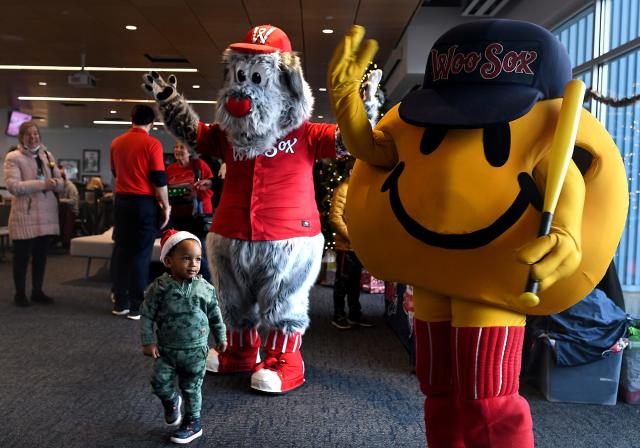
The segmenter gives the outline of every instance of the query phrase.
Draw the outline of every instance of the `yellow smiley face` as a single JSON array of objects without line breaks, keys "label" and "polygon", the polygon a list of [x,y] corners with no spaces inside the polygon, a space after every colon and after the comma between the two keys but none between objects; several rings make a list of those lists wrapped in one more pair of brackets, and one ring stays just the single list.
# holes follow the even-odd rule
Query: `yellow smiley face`
[{"label": "yellow smiley face", "polygon": [[367,268],[381,278],[403,282],[443,295],[468,299],[530,314],[550,314],[566,308],[587,294],[601,278],[610,263],[624,226],[628,196],[625,173],[618,150],[607,132],[591,114],[583,109],[573,157],[581,170],[586,189],[582,234],[582,263],[574,274],[558,282],[542,293],[540,306],[527,309],[516,299],[525,289],[529,268],[516,260],[515,250],[536,238],[544,192],[544,172],[561,102],[557,99],[538,102],[525,116],[511,122],[480,129],[418,128],[401,120],[395,106],[376,127],[394,141],[399,163],[390,171],[358,161],[350,181],[346,212],[353,247]]}]

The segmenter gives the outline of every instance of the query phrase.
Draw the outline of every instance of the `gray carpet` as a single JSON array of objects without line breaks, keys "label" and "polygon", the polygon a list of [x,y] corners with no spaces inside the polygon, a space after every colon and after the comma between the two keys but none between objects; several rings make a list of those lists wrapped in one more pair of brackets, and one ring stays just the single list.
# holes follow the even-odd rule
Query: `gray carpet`
[{"label": "gray carpet", "polygon": [[[160,403],[151,393],[148,378],[151,360],[142,355],[139,346],[138,323],[111,316],[108,283],[84,279],[84,260],[56,254],[49,259],[45,291],[57,299],[56,305],[18,309],[12,305],[13,292],[10,261],[0,261],[0,341],[0,447],[153,447],[169,445]],[[303,340],[307,385],[285,396],[264,396],[249,392],[247,376],[207,376],[203,389],[203,437],[193,442],[192,446],[366,447],[425,447],[421,396],[407,356],[393,333],[382,323],[382,296],[362,294],[364,310],[378,325],[374,328],[340,332],[331,326],[331,288],[318,286],[313,290],[311,307],[312,325]],[[530,400],[535,426],[536,446],[549,448],[583,446],[640,448],[640,408],[620,403],[615,406],[602,406],[548,403],[532,388],[524,387],[524,395]]]}]

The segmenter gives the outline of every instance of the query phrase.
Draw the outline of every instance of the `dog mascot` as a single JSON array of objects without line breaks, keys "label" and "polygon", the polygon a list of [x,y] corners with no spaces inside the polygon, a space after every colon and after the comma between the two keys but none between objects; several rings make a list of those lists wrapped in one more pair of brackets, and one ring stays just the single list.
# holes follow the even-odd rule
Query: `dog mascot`
[{"label": "dog mascot", "polygon": [[[207,253],[227,328],[228,349],[223,354],[210,350],[207,368],[212,372],[223,373],[251,372],[251,388],[267,393],[285,393],[304,384],[304,365],[300,350],[303,334],[309,325],[308,297],[319,271],[324,243],[314,194],[313,165],[316,160],[344,155],[336,125],[309,122],[314,100],[309,86],[303,76],[300,59],[292,50],[290,41],[283,31],[271,25],[261,25],[251,29],[243,42],[230,45],[223,55],[224,83],[219,93],[216,124],[204,125],[177,90],[175,76],[170,76],[167,83],[155,72],[144,76],[144,87],[156,100],[167,128],[191,148],[221,159],[226,163],[225,188],[207,239]],[[265,330],[263,361],[259,363],[261,341],[258,326]]]},{"label": "dog mascot", "polygon": [[[364,29],[355,25],[335,51],[329,70],[329,94],[345,146],[359,159],[351,179],[346,211],[354,249],[366,268],[377,277],[414,285],[417,373],[424,399],[428,447],[455,447],[530,448],[534,446],[530,408],[518,392],[525,314],[553,314],[569,307],[590,292],[602,277],[610,263],[623,230],[628,203],[626,177],[619,151],[602,125],[575,101],[576,142],[551,225],[550,235],[536,238],[551,160],[550,151],[563,104],[563,92],[572,74],[567,52],[551,33],[531,23],[502,20],[485,20],[454,27],[438,39],[430,51],[422,89],[412,92],[382,118],[374,130],[368,125],[358,94],[359,79],[376,51],[376,41],[362,42]],[[523,303],[522,296],[530,272],[540,285],[540,305]]]}]

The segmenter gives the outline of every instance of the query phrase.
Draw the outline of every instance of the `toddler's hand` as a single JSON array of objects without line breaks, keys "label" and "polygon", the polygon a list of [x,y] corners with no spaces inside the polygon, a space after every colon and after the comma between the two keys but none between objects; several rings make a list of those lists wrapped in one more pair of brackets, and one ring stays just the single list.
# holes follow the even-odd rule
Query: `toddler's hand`
[{"label": "toddler's hand", "polygon": [[227,348],[228,345],[226,341],[224,342],[223,342],[214,346],[215,350],[219,353],[225,352]]},{"label": "toddler's hand", "polygon": [[155,359],[156,359],[160,357],[160,353],[159,352],[156,344],[146,344],[148,345],[143,345],[143,353],[145,356],[149,356],[154,358]]}]

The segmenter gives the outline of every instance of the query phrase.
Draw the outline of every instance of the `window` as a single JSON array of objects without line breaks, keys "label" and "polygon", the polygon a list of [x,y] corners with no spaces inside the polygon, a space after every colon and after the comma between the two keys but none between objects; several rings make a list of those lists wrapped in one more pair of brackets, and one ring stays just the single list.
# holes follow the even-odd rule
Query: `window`
[{"label": "window", "polygon": [[[636,0],[596,0],[592,5],[556,28],[553,32],[567,49],[574,68],[574,78],[584,80],[588,90],[592,89],[602,96],[617,99],[631,98],[640,94],[640,3]],[[614,259],[623,288],[627,291],[640,291],[640,203],[640,100],[624,107],[614,107],[592,99],[585,105],[605,126],[620,149],[627,174],[630,196],[630,204],[626,227]]]}]

